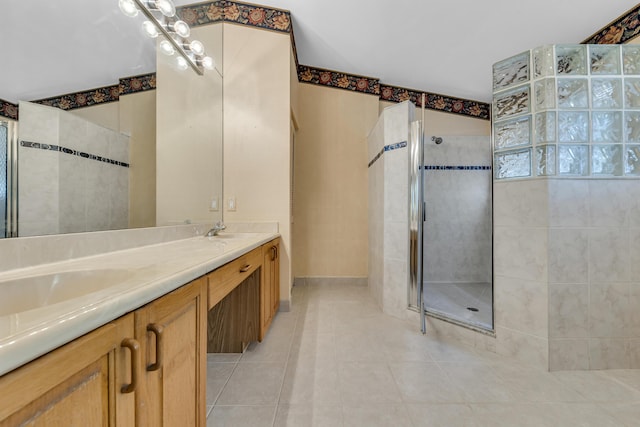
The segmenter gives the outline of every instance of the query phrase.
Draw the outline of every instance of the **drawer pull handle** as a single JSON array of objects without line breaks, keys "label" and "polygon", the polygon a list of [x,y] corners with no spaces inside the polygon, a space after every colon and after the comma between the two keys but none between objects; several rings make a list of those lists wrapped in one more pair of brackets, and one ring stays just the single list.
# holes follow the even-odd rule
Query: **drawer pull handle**
[{"label": "drawer pull handle", "polygon": [[151,332],[155,335],[156,341],[156,353],[155,351],[156,358],[155,363],[147,365],[146,371],[155,371],[161,368],[162,364],[162,351],[163,331],[163,327],[154,323],[147,326],[147,331]]},{"label": "drawer pull handle", "polygon": [[251,269],[251,264],[246,264],[246,265],[240,268],[240,273],[242,273],[246,272]]},{"label": "drawer pull handle", "polygon": [[274,261],[277,257],[277,250],[276,246],[272,246],[271,249],[271,261]]},{"label": "drawer pull handle", "polygon": [[138,375],[139,369],[138,369],[140,357],[139,347],[139,343],[135,339],[131,338],[126,338],[121,342],[121,346],[129,349],[131,353],[131,383],[127,385],[123,385],[120,392],[124,394],[133,392],[136,390],[138,381]]}]

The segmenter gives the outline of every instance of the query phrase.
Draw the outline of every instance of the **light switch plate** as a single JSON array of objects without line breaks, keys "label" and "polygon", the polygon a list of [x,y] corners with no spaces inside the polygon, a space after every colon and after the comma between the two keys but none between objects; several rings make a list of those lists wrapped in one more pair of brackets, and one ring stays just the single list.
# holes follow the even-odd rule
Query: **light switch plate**
[{"label": "light switch plate", "polygon": [[231,197],[228,199],[227,210],[230,211],[236,211],[236,201],[235,197]]}]

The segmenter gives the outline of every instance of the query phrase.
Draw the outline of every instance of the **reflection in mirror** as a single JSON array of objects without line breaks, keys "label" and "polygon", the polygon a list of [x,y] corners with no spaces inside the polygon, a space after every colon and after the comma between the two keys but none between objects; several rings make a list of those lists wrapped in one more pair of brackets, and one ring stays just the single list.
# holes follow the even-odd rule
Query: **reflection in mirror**
[{"label": "reflection in mirror", "polygon": [[[10,0],[2,7],[5,18],[0,34],[7,40],[21,33],[21,43],[9,43],[3,54],[12,61],[13,67],[0,67],[0,120],[9,124],[0,127],[0,152],[4,153],[2,134],[7,146],[17,146],[18,172],[10,170],[11,162],[0,156],[0,175],[19,174],[18,188],[12,195],[11,186],[0,180],[0,236],[24,236],[199,222],[213,223],[221,218],[221,209],[212,208],[212,201],[222,201],[222,77],[215,69],[198,76],[190,69],[179,71],[174,68],[162,77],[156,72],[168,58],[155,52],[158,41],[145,36],[142,14],[132,19],[121,12],[117,0],[95,0],[89,8],[84,0],[39,3]],[[222,60],[222,26],[215,24],[192,29],[216,63]],[[10,221],[11,197],[19,207],[16,221]],[[176,1],[179,15],[181,6],[191,1]],[[19,103],[19,118],[13,114]],[[17,129],[17,136],[10,131],[12,126]]]}]

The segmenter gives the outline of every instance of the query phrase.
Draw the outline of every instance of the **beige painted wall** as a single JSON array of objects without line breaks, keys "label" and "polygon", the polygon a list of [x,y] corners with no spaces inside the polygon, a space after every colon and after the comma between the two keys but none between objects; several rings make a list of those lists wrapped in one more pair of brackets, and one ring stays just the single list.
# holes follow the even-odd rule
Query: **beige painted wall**
[{"label": "beige painted wall", "polygon": [[69,110],[69,112],[73,114],[88,120],[94,123],[112,130],[119,131],[120,129],[120,122],[119,101],[106,103],[92,106]]},{"label": "beige painted wall", "polygon": [[[190,69],[182,71],[175,68],[175,56],[157,55],[157,66],[156,115],[156,225],[169,225],[190,222],[212,223],[221,218],[221,211],[210,211],[210,205],[213,198],[221,199],[222,183],[222,92],[221,78],[216,71],[206,71],[202,77]],[[205,46],[213,46],[222,40],[222,24],[198,27],[192,30],[192,37],[201,41]]]},{"label": "beige painted wall", "polygon": [[294,277],[330,276],[337,277],[367,277],[368,239],[368,169],[367,136],[375,124],[378,116],[379,99],[375,96],[309,84],[299,84],[299,118],[300,128],[297,134],[294,159]]},{"label": "beige painted wall", "polygon": [[[425,135],[436,135],[440,136],[445,135],[472,136],[491,135],[491,126],[489,120],[483,120],[461,115],[425,109]],[[395,104],[387,101],[380,101],[379,111],[381,112],[386,107]],[[416,119],[422,119],[422,110],[416,107]]]},{"label": "beige painted wall", "polygon": [[123,96],[119,99],[120,111],[120,131],[130,136],[129,144],[130,150],[129,156],[130,170],[129,199],[129,228],[156,226],[156,91],[152,90]]},{"label": "beige painted wall", "polygon": [[290,152],[291,95],[290,42],[289,35],[224,23],[224,190],[225,202],[234,197],[237,205],[236,211],[228,211],[225,207],[224,222],[261,221],[278,222],[282,238],[280,270],[281,299],[287,306],[290,298],[292,249],[291,244],[290,201]]}]

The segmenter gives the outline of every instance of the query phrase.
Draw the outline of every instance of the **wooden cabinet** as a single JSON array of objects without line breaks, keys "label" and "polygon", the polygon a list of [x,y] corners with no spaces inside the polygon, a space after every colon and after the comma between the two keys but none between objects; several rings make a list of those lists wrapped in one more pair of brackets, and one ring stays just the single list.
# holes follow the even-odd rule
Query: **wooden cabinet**
[{"label": "wooden cabinet", "polygon": [[219,268],[207,276],[209,293],[208,334],[208,352],[215,353],[238,353],[243,352],[250,342],[258,340],[260,332],[260,292],[262,257],[262,248],[260,247]]},{"label": "wooden cabinet", "polygon": [[110,426],[206,426],[206,278],[202,277],[154,301],[143,307],[57,349],[28,364],[0,377],[0,394],[2,401],[0,408],[0,426]]},{"label": "wooden cabinet", "polygon": [[2,399],[0,410],[0,426],[28,425],[33,426],[135,426],[135,396],[139,386],[140,356],[138,343],[134,338],[134,316],[130,314],[106,325],[30,363],[0,377],[0,395]]},{"label": "wooden cabinet", "polygon": [[138,424],[142,426],[206,426],[206,366],[207,284],[206,278],[202,277],[135,311],[135,333],[139,341],[143,363],[143,371],[140,389],[136,395],[138,416]]},{"label": "wooden cabinet", "polygon": [[262,267],[261,296],[260,319],[261,319],[260,342],[264,338],[273,318],[279,307],[280,299],[279,266],[280,262],[279,255],[279,247],[280,239],[278,238],[262,246],[263,262]]}]

